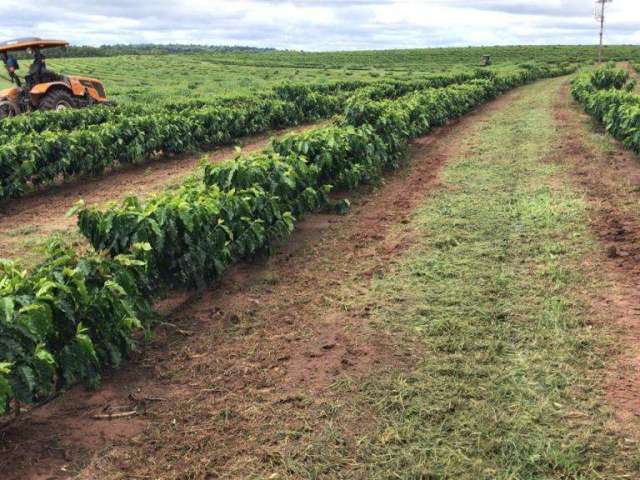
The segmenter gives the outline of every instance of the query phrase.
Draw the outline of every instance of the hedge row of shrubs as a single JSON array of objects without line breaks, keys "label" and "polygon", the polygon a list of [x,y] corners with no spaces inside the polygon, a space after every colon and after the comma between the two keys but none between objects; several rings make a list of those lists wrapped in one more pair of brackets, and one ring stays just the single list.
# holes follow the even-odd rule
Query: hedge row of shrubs
[{"label": "hedge row of shrubs", "polygon": [[583,105],[584,109],[598,121],[603,124],[608,132],[623,143],[626,147],[640,154],[640,96],[632,92],[636,84],[635,80],[630,79],[630,73],[626,70],[607,66],[596,70],[585,72],[575,78],[572,84],[572,96]]},{"label": "hedge row of shrubs", "polygon": [[56,112],[41,112],[2,120],[0,136],[0,200],[18,197],[35,188],[40,188],[74,176],[103,173],[106,169],[140,161],[162,154],[174,154],[195,150],[206,145],[223,145],[252,134],[328,118],[341,111],[345,101],[353,92],[362,90],[362,95],[378,98],[394,98],[412,91],[445,86],[487,76],[490,72],[479,70],[436,75],[418,81],[402,82],[338,82],[326,84],[286,84],[275,88],[273,93],[253,98],[226,99],[207,102],[196,100],[151,106],[129,105],[112,107],[100,106],[85,109]]}]

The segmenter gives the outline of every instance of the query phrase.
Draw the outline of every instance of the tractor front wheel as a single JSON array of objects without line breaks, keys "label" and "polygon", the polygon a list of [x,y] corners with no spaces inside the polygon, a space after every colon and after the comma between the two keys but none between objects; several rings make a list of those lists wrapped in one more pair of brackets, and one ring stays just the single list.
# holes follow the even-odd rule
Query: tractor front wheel
[{"label": "tractor front wheel", "polygon": [[72,108],[76,108],[76,102],[74,97],[67,91],[61,89],[57,89],[47,93],[37,107],[42,110],[63,110]]},{"label": "tractor front wheel", "polygon": [[17,114],[16,110],[15,105],[8,101],[0,101],[0,120],[6,118],[15,116]]}]

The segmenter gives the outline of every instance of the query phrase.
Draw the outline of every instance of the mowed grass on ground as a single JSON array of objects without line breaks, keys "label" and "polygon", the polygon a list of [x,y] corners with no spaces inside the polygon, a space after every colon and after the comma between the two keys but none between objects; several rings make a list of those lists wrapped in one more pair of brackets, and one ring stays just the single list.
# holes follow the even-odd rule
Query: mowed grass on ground
[{"label": "mowed grass on ground", "polygon": [[[560,81],[552,79],[524,88],[520,98],[465,140],[464,152],[444,170],[442,190],[428,199],[414,215],[412,225],[419,241],[394,271],[373,283],[368,306],[374,309],[374,324],[407,341],[419,342],[408,371],[372,372],[364,381],[335,383],[337,400],[329,412],[325,431],[308,433],[273,466],[278,478],[459,479],[614,479],[640,478],[640,451],[632,435],[621,434],[614,426],[612,407],[604,403],[603,387],[611,332],[589,303],[607,285],[594,260],[599,247],[588,230],[587,203],[573,188],[563,168],[549,161],[557,141],[551,109]],[[374,426],[345,432],[341,425]]]}]

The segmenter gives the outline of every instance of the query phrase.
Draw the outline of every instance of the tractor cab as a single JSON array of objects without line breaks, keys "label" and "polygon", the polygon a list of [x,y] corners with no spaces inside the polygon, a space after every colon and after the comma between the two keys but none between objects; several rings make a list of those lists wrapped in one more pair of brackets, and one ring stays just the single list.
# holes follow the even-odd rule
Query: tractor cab
[{"label": "tractor cab", "polygon": [[[0,76],[15,85],[0,91],[0,118],[12,116],[35,110],[60,110],[70,108],[79,108],[94,104],[107,102],[104,86],[99,80],[85,77],[60,75],[47,69],[43,50],[59,47],[66,48],[69,43],[59,40],[45,40],[38,38],[25,38],[0,43],[0,56],[9,77]],[[20,66],[18,60],[13,53],[25,51],[32,56],[33,60],[26,75],[21,79],[19,74]]]},{"label": "tractor cab", "polygon": [[480,66],[491,66],[492,64],[492,62],[491,55],[483,55],[481,59]]}]

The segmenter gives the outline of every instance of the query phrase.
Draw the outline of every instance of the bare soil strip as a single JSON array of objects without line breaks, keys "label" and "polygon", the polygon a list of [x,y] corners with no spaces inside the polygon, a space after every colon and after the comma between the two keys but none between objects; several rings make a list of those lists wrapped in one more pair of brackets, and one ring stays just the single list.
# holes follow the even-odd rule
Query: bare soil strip
[{"label": "bare soil strip", "polygon": [[[0,204],[0,258],[24,258],[28,264],[39,257],[37,250],[43,240],[54,234],[67,234],[75,224],[75,217],[68,218],[64,215],[78,200],[83,199],[89,204],[101,203],[120,200],[131,195],[142,197],[162,190],[193,174],[198,164],[205,158],[210,162],[219,162],[236,156],[235,145],[216,149],[200,154],[180,155],[169,158],[136,164],[111,171],[102,176],[81,178],[25,197]],[[304,126],[291,129],[273,132],[241,139],[238,144],[246,154],[266,147],[271,137],[289,132],[301,131],[313,127]]]},{"label": "bare soil strip", "polygon": [[615,408],[621,427],[630,426],[630,421],[640,417],[640,299],[638,292],[640,285],[640,165],[638,157],[626,150],[616,141],[605,134],[602,128],[594,123],[571,98],[569,83],[565,83],[559,93],[554,106],[554,113],[559,131],[563,137],[563,148],[557,154],[557,161],[570,165],[570,170],[576,183],[585,193],[592,209],[590,218],[592,229],[604,246],[601,258],[593,260],[605,268],[603,275],[608,277],[614,289],[599,300],[598,313],[617,327],[619,337],[612,349],[612,355],[619,355],[619,348],[623,352],[618,363],[614,365],[607,391],[608,398]]},{"label": "bare soil strip", "polygon": [[628,70],[633,78],[635,78],[638,83],[636,86],[635,91],[636,93],[640,94],[640,73],[632,66],[630,62],[626,61],[628,62],[622,62],[622,66]]},{"label": "bare soil strip", "polygon": [[[77,388],[14,424],[1,434],[0,465],[7,479],[80,478],[234,478],[234,472],[246,472],[251,461],[269,461],[270,445],[287,441],[288,428],[320,428],[322,417],[313,425],[301,413],[310,407],[321,410],[333,382],[359,378],[374,369],[403,368],[415,346],[408,340],[399,345],[396,340],[366,327],[369,309],[354,310],[337,307],[366,297],[371,280],[391,266],[412,241],[412,230],[407,226],[412,211],[438,184],[438,169],[458,152],[463,139],[480,122],[487,122],[491,115],[519,97],[517,89],[488,104],[457,122],[413,143],[410,165],[386,179],[377,190],[357,195],[348,216],[312,215],[302,222],[294,235],[269,260],[235,267],[221,284],[187,300],[157,329],[153,343],[124,369],[109,375],[96,393]],[[108,405],[142,409],[139,416],[99,422],[90,418]],[[358,427],[366,428],[365,411]],[[144,402],[152,396],[163,400]]]}]

